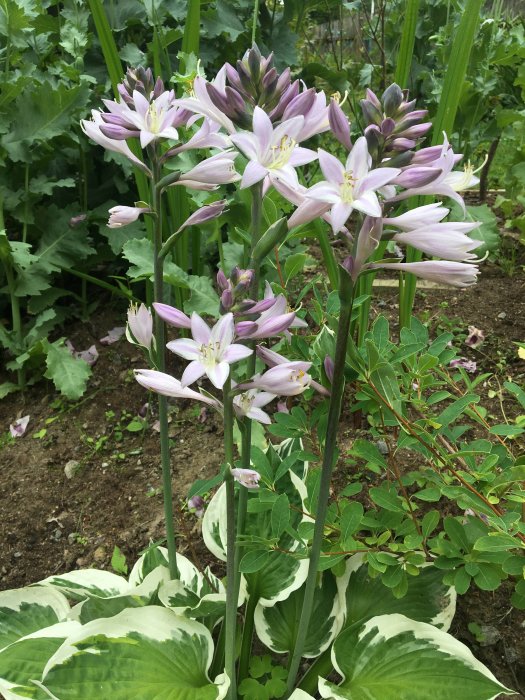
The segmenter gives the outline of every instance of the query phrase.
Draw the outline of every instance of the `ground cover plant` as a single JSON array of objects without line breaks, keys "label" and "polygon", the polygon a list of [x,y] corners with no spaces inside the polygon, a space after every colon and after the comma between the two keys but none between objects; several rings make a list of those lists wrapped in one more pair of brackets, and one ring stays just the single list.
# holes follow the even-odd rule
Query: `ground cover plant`
[{"label": "ground cover plant", "polygon": [[[488,374],[472,377],[473,363],[457,355],[452,331],[433,335],[412,313],[414,276],[462,288],[474,285],[479,271],[477,222],[460,220],[465,207],[460,192],[475,182],[472,172],[454,169],[460,158],[444,135],[431,146],[420,146],[431,125],[426,113],[394,82],[379,95],[368,89],[360,103],[362,124],[350,124],[341,100],[293,80],[289,68],[279,69],[254,44],[240,60],[206,76],[190,58],[170,90],[149,68],[131,67],[117,89],[119,99],[103,101],[81,125],[86,135],[109,152],[120,154],[138,170],[140,201],[111,207],[108,227],[118,232],[143,217],[150,223],[121,246],[134,296],[145,295],[128,310],[126,337],[143,355],[143,368],[133,370],[134,381],[157,396],[166,548],[153,543],[129,571],[118,549],[112,559],[116,574],[94,568],[54,574],[34,585],[1,593],[0,689],[6,698],[130,697],[256,698],[443,697],[492,698],[514,694],[449,633],[457,594],[474,587],[495,591],[505,579],[514,582],[513,605],[523,608],[523,459],[514,447],[525,429],[522,417],[494,424],[481,404],[480,389]],[[204,512],[202,531],[205,544],[220,566],[203,566],[178,553],[174,522],[168,397],[197,402],[222,421],[224,458],[218,474],[194,483],[187,495],[190,509]],[[348,456],[357,464],[351,479],[330,497],[343,405],[347,415],[366,419],[372,439],[354,439]],[[396,337],[382,314],[370,321],[372,279],[382,270],[401,274],[400,329]],[[211,225],[208,242],[217,245],[218,272],[194,259],[188,268],[188,242],[200,253],[201,224]],[[326,278],[301,283],[297,274],[309,263],[308,238],[319,242]],[[519,385],[508,380],[503,389],[523,408],[525,396]],[[175,377],[167,372],[167,350],[186,362]],[[418,506],[445,498],[451,506],[447,515]],[[133,432],[147,427],[147,413],[117,430]],[[413,470],[399,468],[404,449],[418,456]],[[484,332],[472,326],[465,343],[478,348]],[[188,209],[179,226],[171,208],[180,202]],[[9,246],[7,266],[17,264],[18,248]],[[27,428],[24,420],[12,425],[13,440]],[[254,638],[271,653],[253,656]],[[266,406],[279,399],[279,410],[271,417]],[[322,134],[321,148],[313,150],[310,139]],[[176,329],[176,337],[166,343],[166,326]],[[410,246],[406,262],[399,246]]]}]

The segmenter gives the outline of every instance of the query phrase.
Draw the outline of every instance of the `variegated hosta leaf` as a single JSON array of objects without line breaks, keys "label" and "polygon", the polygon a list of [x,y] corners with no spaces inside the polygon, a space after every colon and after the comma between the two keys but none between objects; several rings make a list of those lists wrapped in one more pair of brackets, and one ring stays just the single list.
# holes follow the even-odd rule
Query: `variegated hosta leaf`
[{"label": "variegated hosta leaf", "polygon": [[[201,618],[209,618],[213,626],[225,615],[226,592],[223,584],[207,568],[205,577],[198,571],[198,580],[186,584],[181,580],[171,580],[163,584],[159,591],[159,599],[165,606],[169,607],[179,614],[183,614],[194,619]],[[243,602],[245,597],[243,592],[239,605]]]},{"label": "variegated hosta leaf", "polygon": [[210,633],[202,624],[180,616],[168,609],[155,606],[126,610],[111,618],[89,622],[77,633],[70,636],[50,660],[44,670],[42,685],[60,700],[96,699],[105,700],[131,700],[220,700],[226,696],[229,683],[226,676],[220,675],[213,684],[207,674],[213,655],[213,643]]},{"label": "variegated hosta leaf", "polygon": [[[167,548],[159,546],[152,546],[136,561],[129,575],[129,584],[132,586],[137,586],[143,581],[145,577],[155,569],[160,566],[168,567],[168,552]],[[182,555],[176,555],[179,557]]]},{"label": "variegated hosta leaf", "polygon": [[[260,570],[244,574],[248,596],[259,598],[262,605],[270,606],[280,600],[284,600],[295,590],[301,586],[307,576],[308,562],[284,551],[269,550],[269,554]],[[206,511],[203,521],[203,535],[205,543],[210,551],[222,560],[226,560],[226,492],[223,484],[212,499]],[[290,506],[290,524],[294,529],[306,518],[302,514],[306,492],[304,484],[293,472],[289,471],[279,481],[280,493],[286,493]],[[250,512],[248,507],[245,528],[245,536],[260,539],[272,540],[271,509],[261,512]],[[299,543],[285,531],[279,539],[279,548],[293,552]],[[259,495],[255,492],[248,494],[248,499],[257,499]]]},{"label": "variegated hosta leaf", "polygon": [[82,569],[63,574],[51,576],[39,582],[40,586],[48,586],[61,591],[70,599],[79,601],[83,600],[92,595],[100,597],[110,597],[124,594],[129,589],[129,585],[125,578],[116,574],[106,571],[95,569]]},{"label": "variegated hosta leaf", "polygon": [[292,694],[289,699],[290,700],[315,700],[315,698],[301,689],[296,689]]},{"label": "variegated hosta leaf", "polygon": [[404,614],[415,620],[429,623],[446,631],[449,629],[455,612],[456,598],[455,589],[442,583],[442,572],[431,566],[421,568],[418,576],[408,576],[408,591],[403,598],[395,598],[391,590],[382,583],[380,578],[372,579],[368,576],[368,568],[361,553],[347,559],[345,574],[337,580],[340,593],[346,590],[346,616],[345,627],[358,623],[362,623],[374,616],[395,613]]},{"label": "variegated hosta leaf", "polygon": [[8,700],[17,700],[22,697],[41,698],[48,697],[32,683],[32,680],[41,678],[44,669],[49,659],[59,648],[67,637],[80,629],[80,623],[72,621],[58,623],[32,633],[19,639],[0,651],[0,693]]},{"label": "variegated hosta leaf", "polygon": [[464,700],[492,700],[502,693],[513,694],[498,682],[491,672],[475,658],[466,646],[447,633],[427,623],[417,622],[399,614],[375,616],[360,627],[346,629],[336,640],[332,649],[332,663],[344,680],[338,685],[319,678],[319,691],[322,697],[334,700],[450,700],[455,697]]},{"label": "variegated hosta leaf", "polygon": [[[330,644],[339,632],[343,624],[345,608],[345,596],[338,589],[335,577],[329,570],[319,574],[314,596],[314,602],[303,654],[304,657],[313,658],[319,656]],[[304,584],[301,588],[291,593],[286,600],[277,603],[269,608],[258,604],[255,611],[255,625],[257,634],[260,640],[273,651],[279,653],[289,653],[295,649],[297,632],[304,596]]]},{"label": "variegated hosta leaf", "polygon": [[50,626],[65,619],[70,611],[69,603],[63,594],[50,588],[42,586],[33,586],[24,588],[0,592],[0,649],[31,633]]},{"label": "variegated hosta leaf", "polygon": [[169,570],[164,566],[159,566],[149,573],[137,587],[128,585],[128,589],[121,595],[106,597],[91,595],[72,609],[70,616],[73,619],[77,619],[84,624],[94,619],[112,617],[127,608],[136,608],[157,603],[157,593],[160,586],[169,580]]}]

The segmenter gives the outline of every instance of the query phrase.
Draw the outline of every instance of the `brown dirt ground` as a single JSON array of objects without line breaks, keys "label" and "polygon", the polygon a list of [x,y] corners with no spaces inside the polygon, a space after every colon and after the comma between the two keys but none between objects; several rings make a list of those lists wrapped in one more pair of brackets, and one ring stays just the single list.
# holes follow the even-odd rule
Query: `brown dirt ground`
[{"label": "brown dirt ground", "polygon": [[[100,354],[85,399],[74,404],[58,399],[50,383],[42,382],[24,394],[7,397],[0,404],[0,589],[20,587],[61,571],[90,566],[109,569],[113,547],[118,546],[131,563],[151,541],[161,540],[164,536],[160,471],[158,453],[158,434],[150,429],[136,434],[124,429],[146,401],[146,392],[132,379],[130,369],[145,366],[140,352],[123,339],[110,347],[98,343],[111,327],[123,324],[123,309],[108,308],[88,322],[71,327],[69,338],[78,349],[95,343]],[[465,352],[484,371],[497,371],[500,382],[510,377],[517,383],[524,383],[525,363],[518,361],[514,341],[525,341],[525,275],[504,276],[498,267],[486,262],[478,286],[465,290],[426,289],[418,292],[417,307],[420,317],[431,319],[434,326],[455,326],[465,330],[470,323],[485,331],[487,341],[479,350]],[[505,585],[493,593],[472,590],[460,600],[452,632],[472,648],[475,655],[492,669],[499,680],[522,693],[518,698],[525,699],[525,655],[524,614],[510,607],[511,586]],[[183,510],[185,493],[194,480],[216,474],[221,462],[221,426],[213,414],[200,423],[195,407],[184,401],[175,404],[171,422],[173,446],[173,482],[178,503],[177,514],[180,549],[190,558],[202,562],[210,559],[199,538],[199,521]],[[379,287],[374,312],[395,314],[396,289]],[[28,413],[31,417],[26,436],[12,441],[7,438],[9,422]],[[479,643],[467,628],[473,621],[487,630],[486,639]],[[71,479],[63,470],[69,460],[77,460],[81,467]],[[352,440],[352,430],[346,425],[343,440]],[[34,436],[45,427],[45,437]],[[498,388],[494,380],[490,380],[488,387]]]}]

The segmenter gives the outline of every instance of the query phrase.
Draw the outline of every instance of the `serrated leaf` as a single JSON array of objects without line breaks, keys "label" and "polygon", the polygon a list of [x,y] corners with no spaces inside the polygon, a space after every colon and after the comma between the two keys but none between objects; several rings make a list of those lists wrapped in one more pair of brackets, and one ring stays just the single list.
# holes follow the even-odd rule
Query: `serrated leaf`
[{"label": "serrated leaf", "polygon": [[65,346],[61,344],[64,341],[56,341],[49,345],[47,350],[46,361],[47,370],[44,376],[53,381],[57,389],[68,398],[72,400],[80,398],[85,391],[89,377],[91,376],[91,368],[85,361],[73,357],[70,352]]}]

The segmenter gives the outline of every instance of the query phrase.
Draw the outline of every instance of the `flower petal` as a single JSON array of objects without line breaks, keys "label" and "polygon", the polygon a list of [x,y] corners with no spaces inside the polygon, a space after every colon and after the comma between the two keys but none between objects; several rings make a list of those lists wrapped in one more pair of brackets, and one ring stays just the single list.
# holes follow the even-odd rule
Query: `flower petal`
[{"label": "flower petal", "polygon": [[181,384],[184,388],[192,384],[200,378],[206,373],[206,369],[204,365],[199,361],[196,360],[191,362],[185,369],[181,378]]},{"label": "flower petal", "polygon": [[207,368],[206,373],[208,377],[214,386],[219,389],[222,389],[226,380],[228,377],[230,370],[228,362],[220,362],[209,368]]},{"label": "flower petal", "polygon": [[191,330],[193,338],[198,344],[203,345],[207,345],[210,341],[211,334],[211,330],[202,318],[194,311],[191,316]]},{"label": "flower petal", "polygon": [[170,351],[188,360],[195,360],[199,359],[201,355],[200,350],[200,345],[191,339],[178,339],[173,341],[168,342],[166,346]]}]

